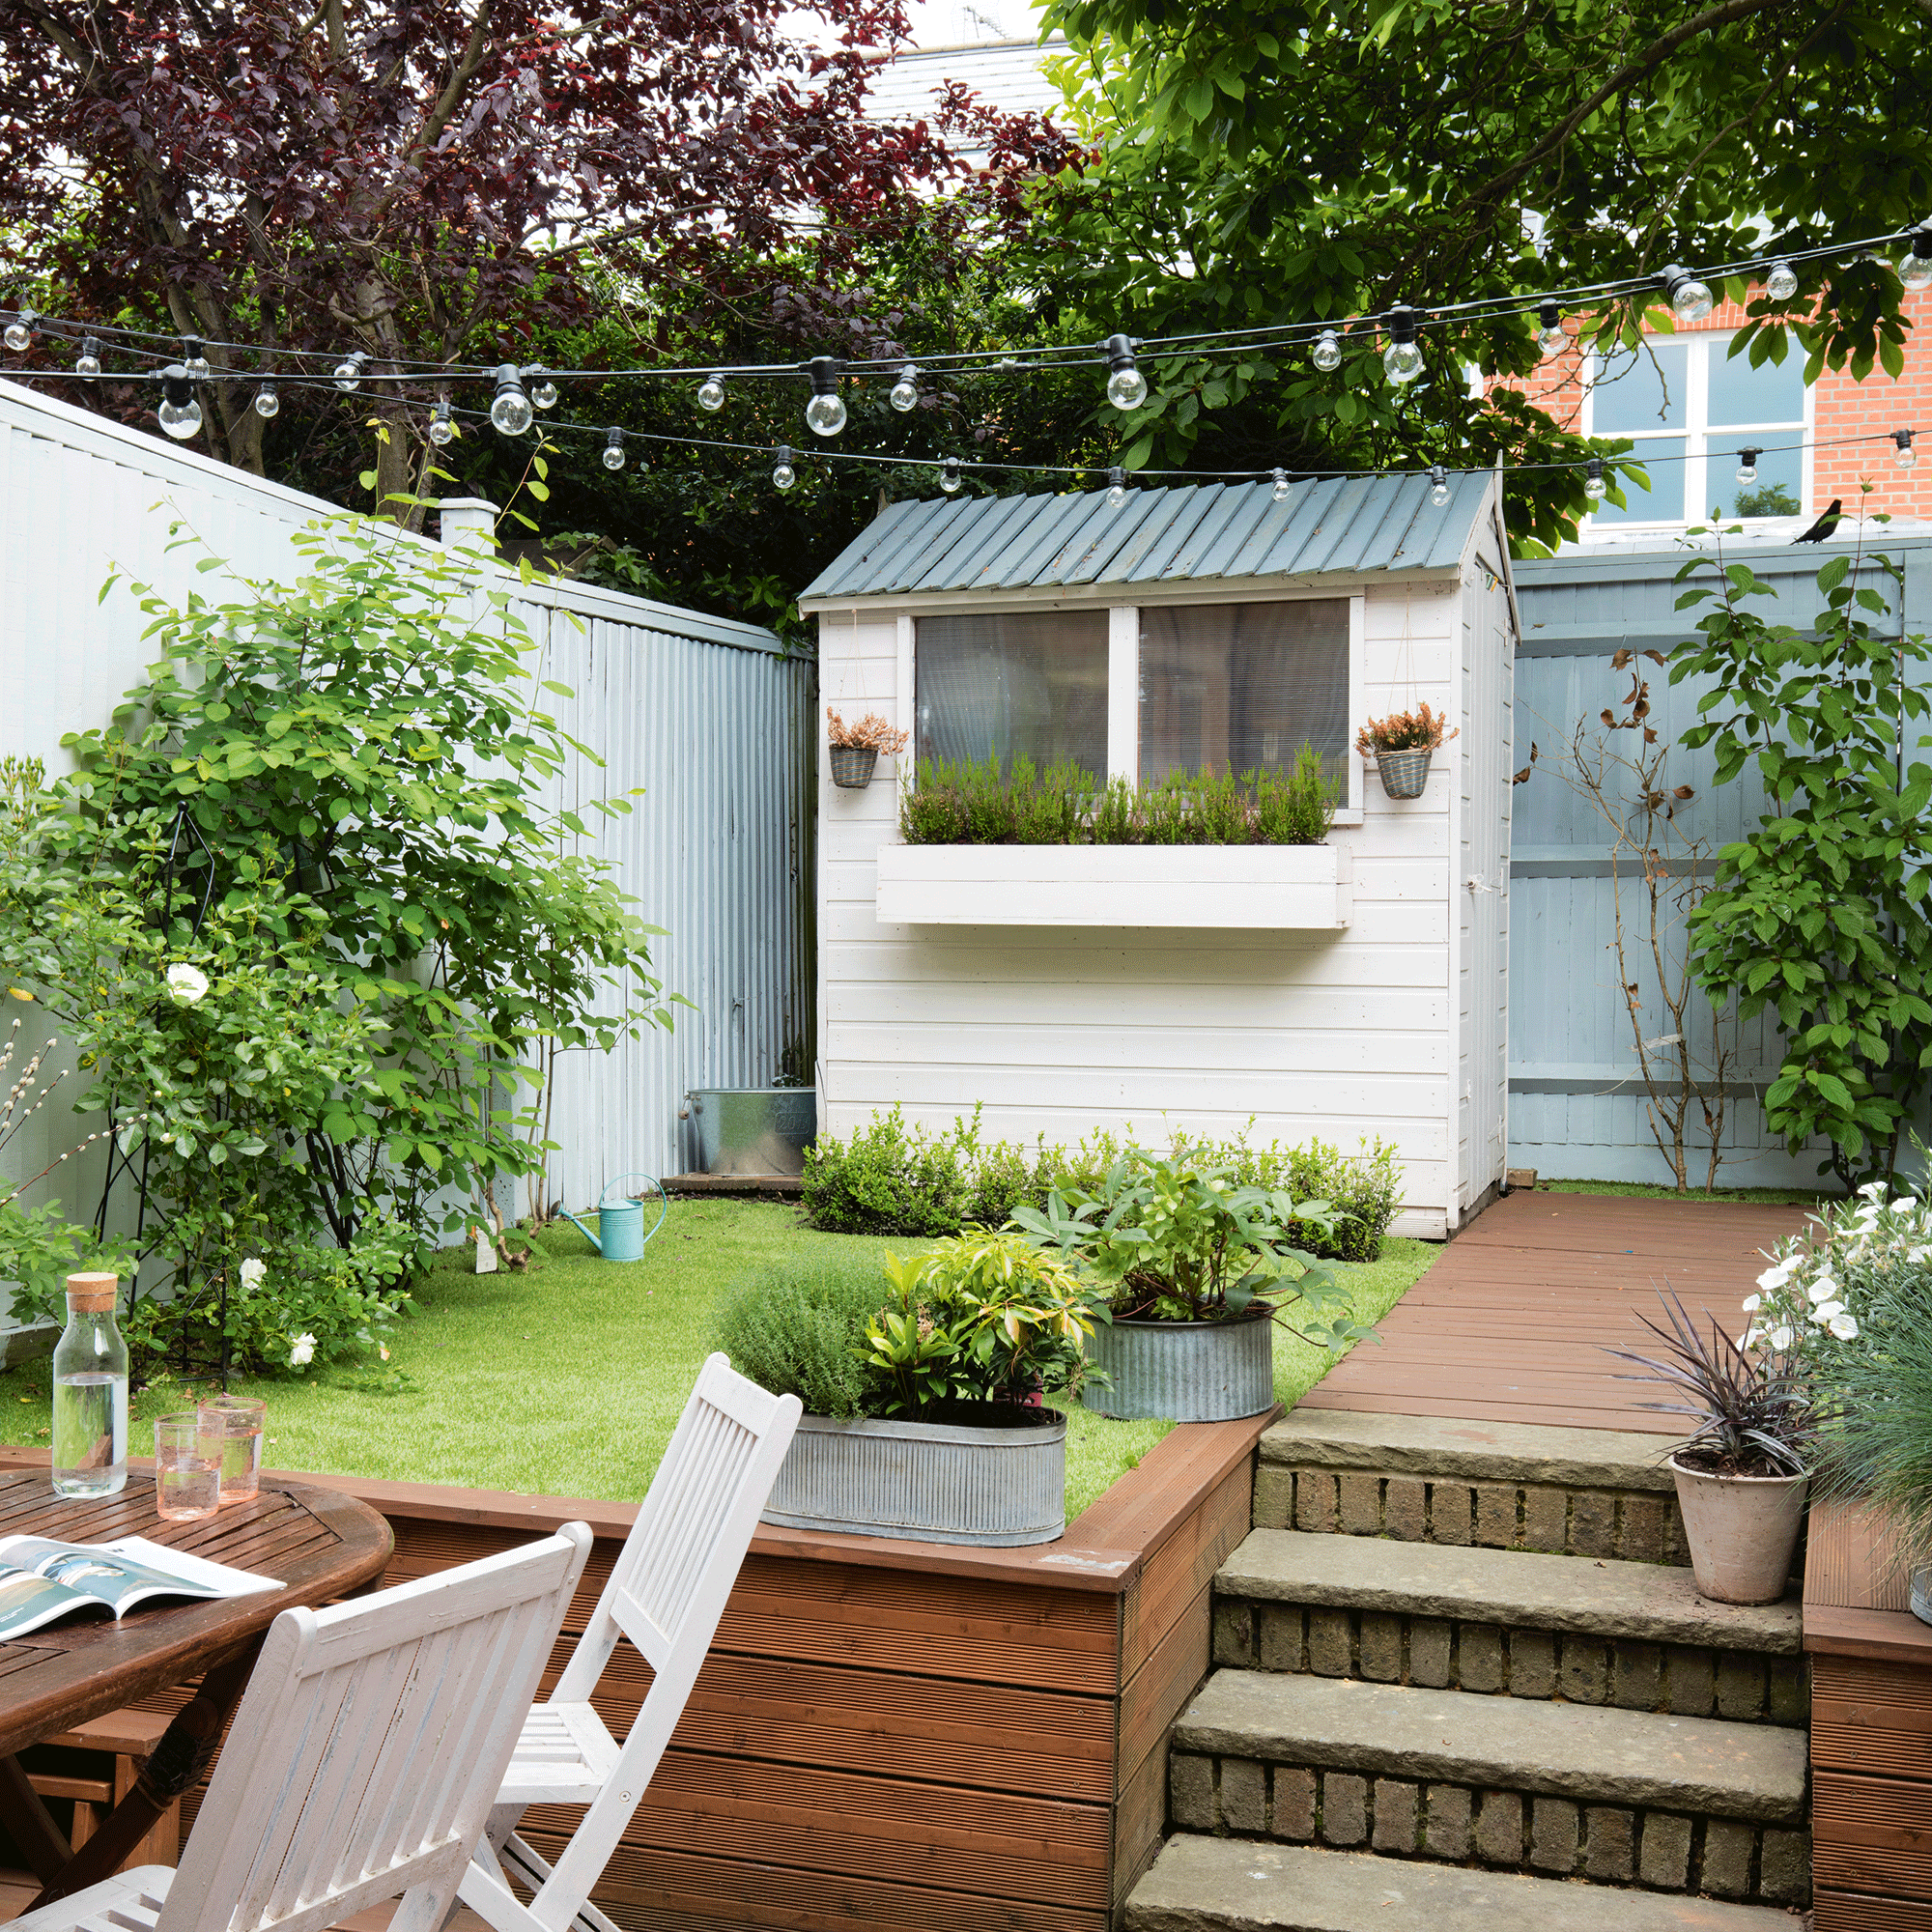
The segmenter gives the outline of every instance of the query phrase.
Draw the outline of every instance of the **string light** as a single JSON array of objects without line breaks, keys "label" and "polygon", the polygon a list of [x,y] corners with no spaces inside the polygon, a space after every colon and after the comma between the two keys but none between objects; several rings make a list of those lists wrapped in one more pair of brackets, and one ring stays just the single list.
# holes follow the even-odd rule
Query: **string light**
[{"label": "string light", "polygon": [[182,338],[183,365],[191,380],[198,383],[209,381],[212,374],[212,366],[205,353],[203,342],[198,336],[186,335]]},{"label": "string light", "polygon": [[607,470],[614,472],[625,468],[626,458],[623,428],[611,425],[606,432],[606,441],[602,456],[602,462]]},{"label": "string light", "polygon": [[1917,466],[1918,458],[1914,443],[1914,431],[1907,429],[1893,433],[1892,439],[1897,450],[1895,461],[1899,468],[1908,469]]},{"label": "string light", "polygon": [[1292,486],[1283,469],[1277,467],[1272,472],[1271,500],[1276,503],[1287,502],[1292,493]]},{"label": "string light", "polygon": [[772,472],[772,480],[776,488],[781,492],[789,492],[798,480],[792,463],[792,450],[790,445],[778,445],[775,453],[777,460]]},{"label": "string light", "polygon": [[1311,357],[1315,367],[1324,373],[1331,373],[1339,367],[1343,359],[1343,352],[1337,333],[1332,327],[1322,329],[1316,341]]},{"label": "string light", "polygon": [[32,308],[23,306],[9,324],[0,337],[8,351],[16,354],[24,353],[30,348],[39,315]]},{"label": "string light", "polygon": [[943,462],[940,480],[940,490],[949,495],[954,495],[960,490],[962,482],[959,458],[948,456]]},{"label": "string light", "polygon": [[700,408],[709,412],[715,412],[723,408],[725,397],[724,384],[721,374],[714,372],[696,389],[696,400]]},{"label": "string light", "polygon": [[1898,272],[1902,286],[1908,291],[1918,292],[1932,285],[1932,227],[1921,227],[1914,232],[1908,251],[1898,264]]},{"label": "string light", "polygon": [[520,436],[530,428],[534,414],[531,404],[522,385],[521,373],[516,365],[505,363],[497,366],[495,377],[496,393],[490,411],[490,421],[500,434],[512,437]]},{"label": "string light", "polygon": [[807,365],[813,392],[805,412],[808,426],[819,437],[834,437],[846,425],[847,408],[838,391],[839,372],[842,366],[838,358],[831,356],[816,356]]},{"label": "string light", "polygon": [[101,372],[99,342],[95,336],[89,335],[84,338],[81,351],[74,363],[74,372],[76,376],[87,378],[99,377]]},{"label": "string light", "polygon": [[453,419],[450,399],[445,395],[438,398],[427,429],[430,443],[438,447],[446,447],[456,439],[457,427]]},{"label": "string light", "polygon": [[175,440],[184,440],[195,435],[202,425],[202,412],[193,393],[193,383],[185,366],[176,362],[167,366],[161,373],[163,399],[157,410],[157,417],[164,431]]},{"label": "string light", "polygon": [[1443,465],[1431,466],[1429,474],[1432,487],[1430,495],[1430,502],[1436,508],[1446,507],[1450,503],[1452,496]]},{"label": "string light", "polygon": [[1606,491],[1603,460],[1592,456],[1586,464],[1585,495],[1593,501],[1603,500]]},{"label": "string light", "polygon": [[919,399],[917,381],[919,372],[915,364],[907,363],[901,371],[897,381],[890,392],[889,401],[892,408],[898,412],[908,412],[916,409]]},{"label": "string light", "polygon": [[1546,300],[1541,304],[1537,339],[1538,345],[1545,358],[1552,357],[1562,353],[1569,345],[1569,338],[1561,324],[1561,310],[1554,300]]},{"label": "string light", "polygon": [[1772,265],[1765,283],[1766,294],[1775,302],[1787,302],[1797,296],[1800,280],[1788,262],[1781,259]]},{"label": "string light", "polygon": [[278,414],[281,406],[276,383],[272,380],[265,380],[259,386],[253,401],[254,412],[264,419],[272,419]]},{"label": "string light", "polygon": [[1115,466],[1108,469],[1109,487],[1106,497],[1108,507],[1118,509],[1125,503],[1127,494],[1122,467]]},{"label": "string light", "polygon": [[1134,411],[1145,402],[1148,392],[1147,383],[1138,366],[1134,344],[1126,334],[1117,333],[1107,337],[1102,353],[1107,356],[1111,373],[1105,390],[1107,400],[1122,411]]},{"label": "string light", "polygon": [[335,366],[332,379],[338,388],[346,392],[353,392],[358,388],[370,358],[366,352],[358,350],[350,353]]},{"label": "string light", "polygon": [[1424,371],[1424,359],[1415,339],[1416,329],[1415,311],[1406,303],[1398,302],[1391,307],[1383,321],[1390,338],[1383,358],[1385,372],[1390,380],[1399,384],[1406,384],[1419,377]]},{"label": "string light", "polygon": [[1712,313],[1715,303],[1713,292],[1707,283],[1687,270],[1673,265],[1662,270],[1658,278],[1665,293],[1677,321],[1688,323],[1703,319]]},{"label": "string light", "polygon": [[1755,447],[1745,447],[1739,451],[1740,460],[1736,474],[1737,484],[1747,487],[1755,485],[1758,479],[1756,461],[1762,450]]},{"label": "string light", "polygon": [[536,409],[547,411],[554,409],[559,400],[559,390],[544,366],[539,364],[526,366],[522,373],[529,399]]}]

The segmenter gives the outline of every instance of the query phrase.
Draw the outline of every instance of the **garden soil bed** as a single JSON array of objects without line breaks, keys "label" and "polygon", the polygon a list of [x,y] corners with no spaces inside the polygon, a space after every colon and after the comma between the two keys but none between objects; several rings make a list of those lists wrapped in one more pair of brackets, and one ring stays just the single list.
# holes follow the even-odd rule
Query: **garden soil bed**
[{"label": "garden soil bed", "polygon": [[[1276,1411],[1236,1422],[1178,1427],[1049,1546],[995,1550],[761,1527],[670,1749],[593,1899],[628,1932],[756,1926],[823,1928],[823,1932],[1103,1932],[1155,1851],[1164,1823],[1169,1735],[1210,1664],[1210,1577],[1249,1529],[1255,1445]],[[636,1514],[630,1505],[310,1475],[371,1502],[396,1534],[388,1582],[433,1574],[582,1518],[598,1539],[545,1684],[562,1670]],[[594,1702],[620,1737],[649,1681],[642,1662],[621,1645]],[[567,1837],[573,1813],[540,1806],[526,1828],[537,1850],[553,1855]],[[45,1451],[0,1450],[0,1463],[45,1463]],[[185,1833],[200,1790],[184,1802]]]}]

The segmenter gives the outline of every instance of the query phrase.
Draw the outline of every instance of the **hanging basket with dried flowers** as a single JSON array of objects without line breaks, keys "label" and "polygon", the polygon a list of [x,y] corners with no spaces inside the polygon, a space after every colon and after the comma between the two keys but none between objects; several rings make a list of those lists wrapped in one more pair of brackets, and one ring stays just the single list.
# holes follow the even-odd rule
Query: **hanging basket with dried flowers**
[{"label": "hanging basket with dried flowers", "polygon": [[1368,721],[1359,730],[1356,745],[1363,757],[1375,757],[1385,793],[1392,799],[1410,799],[1423,795],[1435,750],[1459,733],[1459,727],[1448,727],[1446,716],[1434,712],[1426,701],[1419,701],[1413,709]]},{"label": "hanging basket with dried flowers", "polygon": [[835,784],[842,788],[863,788],[870,782],[879,754],[895,755],[903,750],[908,733],[895,728],[878,714],[869,712],[853,724],[847,724],[836,709],[827,708],[832,776]]}]

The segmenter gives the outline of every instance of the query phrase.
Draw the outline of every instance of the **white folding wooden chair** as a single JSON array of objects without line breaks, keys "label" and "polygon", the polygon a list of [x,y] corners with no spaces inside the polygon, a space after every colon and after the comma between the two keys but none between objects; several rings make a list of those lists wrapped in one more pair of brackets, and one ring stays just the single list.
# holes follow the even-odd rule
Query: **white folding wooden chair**
[{"label": "white folding wooden chair", "polygon": [[153,1864],[124,1872],[13,1921],[16,1932],[317,1932],[371,1905],[402,1896],[390,1932],[435,1932],[451,1909],[591,1546],[588,1527],[576,1521],[533,1545],[326,1609],[289,1608],[270,1626],[178,1870]]},{"label": "white folding wooden chair", "polygon": [[[531,1708],[477,1854],[460,1888],[461,1900],[501,1932],[562,1932],[574,1921],[607,1932],[618,1931],[587,1899],[642,1799],[691,1692],[802,1411],[796,1396],[777,1397],[731,1370],[724,1353],[708,1357],[587,1628],[548,1702]],[[587,1701],[621,1634],[651,1666],[653,1682],[621,1747]],[[514,1831],[527,1805],[551,1803],[589,1805],[553,1869]],[[527,1908],[511,1892],[505,1875],[513,1876],[534,1895]]]}]

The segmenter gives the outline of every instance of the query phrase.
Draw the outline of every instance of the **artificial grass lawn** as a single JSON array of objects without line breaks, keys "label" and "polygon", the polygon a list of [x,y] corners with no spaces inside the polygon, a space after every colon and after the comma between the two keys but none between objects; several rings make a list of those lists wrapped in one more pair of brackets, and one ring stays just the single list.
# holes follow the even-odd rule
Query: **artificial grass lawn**
[{"label": "artificial grass lawn", "polygon": [[[606,1264],[574,1228],[540,1236],[547,1257],[526,1273],[472,1274],[469,1247],[447,1251],[415,1291],[415,1314],[399,1323],[383,1369],[232,1383],[269,1403],[264,1462],[277,1468],[607,1500],[637,1500],[646,1489],[712,1339],[713,1308],[728,1285],[806,1244],[862,1252],[917,1251],[919,1242],[823,1234],[806,1228],[788,1205],[679,1199],[637,1264]],[[1076,1407],[1069,1413],[1066,1499],[1070,1520],[1169,1432],[1168,1422],[1112,1422]],[[1354,1289],[1358,1320],[1377,1321],[1424,1271],[1438,1250],[1419,1241],[1386,1239],[1378,1262],[1340,1268]],[[48,1364],[41,1359],[0,1376],[0,1441],[44,1445],[49,1434]],[[1277,1328],[1276,1395],[1292,1406],[1334,1360]],[[152,1449],[151,1419],[185,1405],[184,1389],[161,1383],[135,1398],[129,1437],[135,1454]]]},{"label": "artificial grass lawn", "polygon": [[1674,1185],[1637,1182],[1579,1180],[1539,1180],[1535,1191],[1590,1195],[1634,1197],[1761,1205],[1785,1205],[1815,1208],[1825,1202],[1845,1198],[1837,1190],[1787,1189],[1764,1187],[1706,1190],[1702,1188],[1677,1189]]}]

